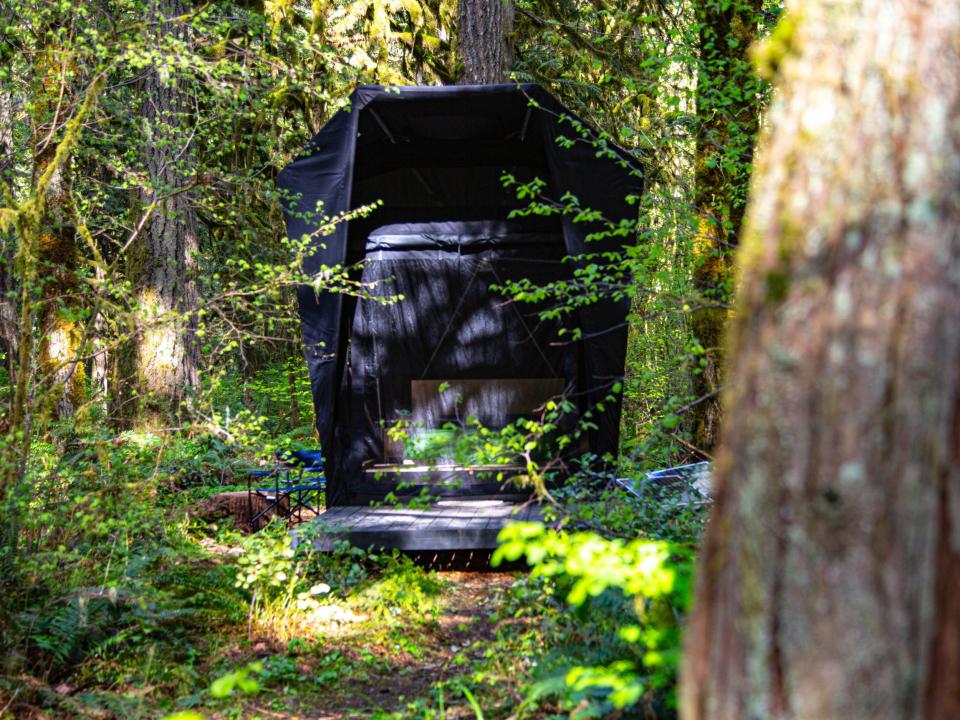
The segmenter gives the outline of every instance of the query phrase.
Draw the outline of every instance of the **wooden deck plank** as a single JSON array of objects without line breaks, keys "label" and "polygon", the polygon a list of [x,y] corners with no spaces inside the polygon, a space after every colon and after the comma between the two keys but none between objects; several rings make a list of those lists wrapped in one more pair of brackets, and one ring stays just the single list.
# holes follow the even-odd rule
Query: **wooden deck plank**
[{"label": "wooden deck plank", "polygon": [[309,523],[310,529],[308,536],[318,550],[330,550],[337,539],[346,538],[353,544],[361,547],[392,548],[421,551],[438,550],[486,550],[495,548],[497,535],[507,523],[518,520],[530,521],[542,518],[539,506],[532,504],[522,507],[515,503],[496,500],[443,500],[427,508],[344,506],[331,508]]}]

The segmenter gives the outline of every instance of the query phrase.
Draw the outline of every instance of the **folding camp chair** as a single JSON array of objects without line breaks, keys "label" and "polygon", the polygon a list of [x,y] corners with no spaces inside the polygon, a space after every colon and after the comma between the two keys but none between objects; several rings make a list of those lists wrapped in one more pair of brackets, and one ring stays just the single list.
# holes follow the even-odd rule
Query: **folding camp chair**
[{"label": "folding camp chair", "polygon": [[[319,450],[295,450],[276,453],[277,465],[271,470],[255,470],[248,473],[248,514],[251,526],[257,527],[260,520],[271,512],[291,520],[302,521],[302,511],[306,509],[318,515],[319,493],[326,490],[326,482],[322,454]],[[265,502],[264,507],[254,515],[253,508],[253,496],[262,498]],[[265,483],[267,479],[272,480],[270,484]]]}]

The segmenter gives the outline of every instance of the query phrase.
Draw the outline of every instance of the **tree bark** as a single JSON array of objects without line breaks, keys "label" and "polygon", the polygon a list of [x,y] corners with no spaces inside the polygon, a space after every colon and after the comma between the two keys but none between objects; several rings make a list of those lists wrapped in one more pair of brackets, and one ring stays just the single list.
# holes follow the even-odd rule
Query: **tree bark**
[{"label": "tree bark", "polygon": [[512,0],[458,0],[458,25],[457,54],[461,68],[458,84],[493,84],[507,82],[508,70],[512,59],[511,36],[513,30],[514,12]]},{"label": "tree bark", "polygon": [[[16,375],[15,359],[18,353],[18,329],[16,320],[17,312],[15,299],[18,288],[14,274],[16,246],[15,230],[11,227],[8,231],[0,232],[0,349],[6,356],[7,373],[11,379]],[[12,190],[14,178],[13,173],[15,164],[14,145],[14,101],[12,93],[7,85],[0,84],[0,207],[7,205],[13,198]],[[8,78],[2,83],[11,83]]]},{"label": "tree bark", "polygon": [[754,144],[760,117],[761,88],[746,53],[756,39],[762,3],[758,0],[731,3],[720,0],[697,0],[695,11],[698,27],[699,60],[696,97],[697,109],[695,177],[695,204],[700,215],[695,243],[694,288],[698,295],[697,307],[691,315],[691,329],[704,351],[692,377],[693,394],[703,400],[692,407],[690,415],[694,445],[708,454],[712,452],[718,440],[722,415],[719,390],[723,382],[723,339],[732,300],[732,259],[743,218]]},{"label": "tree bark", "polygon": [[[140,242],[134,247],[128,262],[128,271],[137,286],[138,300],[144,326],[138,337],[135,352],[137,393],[138,397],[137,424],[149,426],[164,422],[169,412],[177,414],[189,389],[198,383],[199,352],[196,336],[198,293],[196,284],[197,216],[189,191],[193,158],[189,98],[180,80],[175,77],[164,77],[161,68],[155,68],[146,76],[142,109],[145,132],[143,153],[151,191],[143,196],[143,206],[153,209]],[[189,38],[184,24],[172,19],[186,12],[183,0],[158,0],[152,6],[157,22],[157,44],[163,50],[168,37],[185,41]]]},{"label": "tree bark", "polygon": [[34,187],[50,166],[54,167],[47,189],[45,206],[40,226],[38,254],[40,262],[40,272],[46,275],[39,312],[40,334],[39,365],[44,383],[38,396],[44,399],[44,413],[59,419],[71,418],[86,399],[86,366],[80,361],[82,341],[79,317],[81,285],[77,275],[79,259],[72,203],[72,162],[69,157],[60,163],[56,163],[57,139],[63,122],[61,97],[72,92],[72,88],[60,86],[64,76],[62,65],[72,63],[72,58],[51,48],[45,48],[38,52],[37,72],[40,101],[34,105],[32,136]]},{"label": "tree bark", "polygon": [[689,620],[681,692],[683,720],[847,720],[851,718],[944,720],[960,717],[960,390],[960,7],[956,3],[798,0],[760,55],[760,63],[779,68],[779,90],[771,115],[772,134],[760,160],[739,260],[743,278],[734,330],[728,411],[715,468],[715,505],[701,557],[694,610]]}]

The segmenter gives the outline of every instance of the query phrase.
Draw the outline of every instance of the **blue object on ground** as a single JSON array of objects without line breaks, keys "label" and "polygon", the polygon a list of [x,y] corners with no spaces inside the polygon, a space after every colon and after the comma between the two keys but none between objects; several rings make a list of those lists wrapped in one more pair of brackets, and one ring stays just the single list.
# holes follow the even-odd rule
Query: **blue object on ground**
[{"label": "blue object on ground", "polygon": [[616,478],[615,482],[635,496],[682,504],[701,505],[710,503],[711,471],[711,462],[700,462],[667,468],[646,473],[641,480],[629,478]]},{"label": "blue object on ground", "polygon": [[301,465],[304,470],[310,470],[314,471],[323,469],[324,465],[322,452],[319,450],[293,450],[288,454]]},{"label": "blue object on ground", "polygon": [[[248,515],[250,524],[256,527],[260,520],[272,511],[285,517],[301,521],[304,508],[318,515],[320,510],[309,503],[311,495],[318,495],[327,488],[322,454],[321,450],[294,450],[276,452],[277,464],[272,470],[253,470],[248,473]],[[253,514],[253,499],[255,495],[265,499],[266,505],[259,513]],[[274,482],[271,487],[253,487],[253,480],[267,477],[273,478]]]}]

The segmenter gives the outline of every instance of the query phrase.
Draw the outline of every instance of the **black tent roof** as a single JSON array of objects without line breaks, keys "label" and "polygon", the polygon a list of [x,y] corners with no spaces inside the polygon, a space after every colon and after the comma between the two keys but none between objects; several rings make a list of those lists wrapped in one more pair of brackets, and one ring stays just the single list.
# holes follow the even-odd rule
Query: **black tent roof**
[{"label": "black tent roof", "polygon": [[[636,218],[636,209],[626,198],[642,193],[642,180],[627,167],[627,154],[610,144],[606,153],[583,141],[568,120],[575,117],[537,84],[417,87],[360,86],[352,93],[350,107],[337,113],[312,140],[302,155],[283,170],[277,182],[294,199],[286,215],[287,235],[295,239],[316,232],[321,223],[315,212],[320,202],[322,215],[332,217],[380,199],[384,205],[365,218],[339,223],[328,237],[316,237],[304,270],[310,273],[403,246],[408,253],[429,247],[468,252],[470,245],[485,247],[557,242],[560,254],[575,255],[613,250],[636,240],[631,233],[594,242],[586,241],[598,225],[574,221],[571,216],[509,218],[510,211],[526,205],[502,187],[501,174],[510,172],[523,182],[539,177],[547,182],[545,194],[558,202],[566,192],[615,223]],[[343,443],[334,432],[350,400],[344,396],[347,347],[357,303],[337,293],[315,293],[311,287],[301,287],[298,298],[319,436],[329,463],[339,462]],[[580,310],[578,322],[586,338],[579,343],[583,407],[593,407],[623,374],[628,301],[601,300]],[[594,411],[591,450],[600,454],[617,452],[619,405],[608,402],[602,411]],[[561,136],[575,142],[557,142]]]}]

